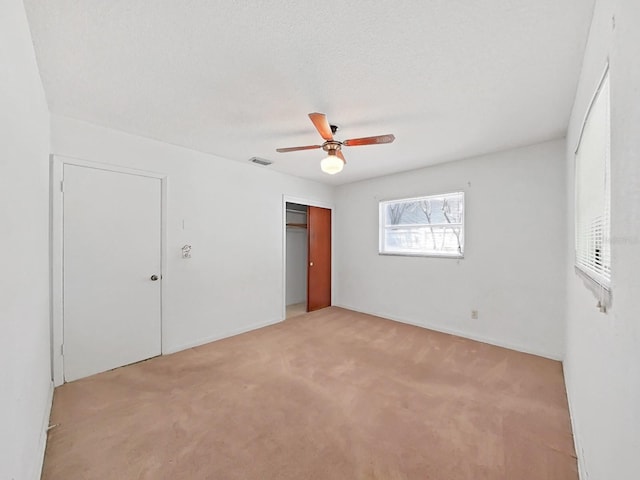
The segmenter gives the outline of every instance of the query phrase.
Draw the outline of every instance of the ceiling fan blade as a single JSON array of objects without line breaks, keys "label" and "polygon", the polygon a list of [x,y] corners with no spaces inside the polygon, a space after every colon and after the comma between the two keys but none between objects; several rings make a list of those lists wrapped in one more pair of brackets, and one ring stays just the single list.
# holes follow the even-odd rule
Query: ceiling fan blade
[{"label": "ceiling fan blade", "polygon": [[382,144],[391,143],[395,140],[395,136],[392,134],[386,134],[388,135],[383,135],[368,137],[359,138],[353,139],[349,139],[342,142],[344,146],[359,146],[377,144]]},{"label": "ceiling fan blade", "polygon": [[321,113],[310,113],[309,117],[313,123],[319,133],[324,140],[332,140],[333,136],[331,128],[326,118],[326,115]]},{"label": "ceiling fan blade", "polygon": [[317,149],[321,148],[321,145],[311,145],[309,146],[290,147],[284,148],[280,148],[276,149],[277,152],[282,153],[305,150]]},{"label": "ceiling fan blade", "polygon": [[343,155],[340,149],[336,151],[336,156],[338,156],[346,165],[346,160]]}]

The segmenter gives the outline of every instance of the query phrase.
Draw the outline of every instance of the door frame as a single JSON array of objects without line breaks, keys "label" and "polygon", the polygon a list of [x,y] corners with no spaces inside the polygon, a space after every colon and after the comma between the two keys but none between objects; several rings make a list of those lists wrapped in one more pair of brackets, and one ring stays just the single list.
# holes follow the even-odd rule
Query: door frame
[{"label": "door frame", "polygon": [[282,234],[283,238],[282,243],[282,273],[283,277],[282,290],[282,298],[281,321],[286,319],[286,263],[287,258],[286,239],[286,203],[295,203],[303,205],[323,208],[331,210],[331,304],[333,306],[335,281],[335,250],[334,246],[335,236],[335,212],[333,204],[308,198],[294,196],[283,194],[282,205]]},{"label": "door frame", "polygon": [[101,163],[54,154],[50,158],[50,229],[51,233],[50,250],[50,269],[51,299],[50,303],[51,315],[51,375],[55,387],[64,383],[64,363],[63,359],[64,325],[64,270],[63,266],[64,246],[63,189],[64,166],[68,165],[159,179],[161,183],[161,236],[160,240],[161,262],[160,308],[161,356],[166,351],[163,315],[165,308],[164,289],[167,278],[166,271],[166,250],[167,174],[141,170],[123,166]]}]

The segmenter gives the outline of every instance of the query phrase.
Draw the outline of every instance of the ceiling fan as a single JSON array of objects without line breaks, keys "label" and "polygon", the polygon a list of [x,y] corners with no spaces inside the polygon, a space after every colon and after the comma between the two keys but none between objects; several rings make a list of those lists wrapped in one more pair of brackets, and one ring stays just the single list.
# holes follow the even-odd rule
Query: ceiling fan
[{"label": "ceiling fan", "polygon": [[277,152],[282,153],[305,150],[318,149],[322,148],[329,155],[321,161],[321,168],[323,172],[330,174],[335,174],[341,172],[346,162],[341,150],[343,146],[357,146],[392,143],[395,139],[394,135],[390,134],[352,139],[341,141],[336,140],[332,137],[338,130],[338,126],[329,124],[325,114],[319,113],[310,113],[309,117],[317,130],[325,142],[320,145],[314,145],[283,148],[276,149]]}]

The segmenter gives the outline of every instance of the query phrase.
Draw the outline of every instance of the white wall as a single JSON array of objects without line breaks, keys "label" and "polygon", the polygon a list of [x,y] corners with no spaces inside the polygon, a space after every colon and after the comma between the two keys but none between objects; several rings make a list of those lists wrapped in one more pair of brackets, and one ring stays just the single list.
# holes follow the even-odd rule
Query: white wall
[{"label": "white wall", "polygon": [[44,429],[47,425],[51,399],[51,382],[49,332],[49,266],[48,245],[49,215],[48,160],[49,138],[49,115],[36,63],[23,3],[18,0],[3,1],[0,18],[0,222],[2,229],[0,236],[0,403],[0,479],[38,479],[44,448]]},{"label": "white wall", "polygon": [[[556,141],[337,187],[336,194],[337,305],[554,358],[561,358],[563,351],[564,319],[565,225],[565,172],[564,167],[565,141]],[[440,258],[385,256],[378,255],[378,200],[451,192],[466,191],[465,259],[460,260]],[[471,309],[479,310],[479,318],[471,321]]]},{"label": "white wall", "polygon": [[[299,227],[287,227],[286,232],[286,303],[288,305],[306,302],[307,294],[307,267],[308,247],[307,230]],[[306,213],[287,212],[287,223],[307,223]]]},{"label": "white wall", "polygon": [[[640,453],[640,61],[640,3],[636,0],[597,0],[596,7],[567,138],[567,193],[569,228],[567,255],[570,260],[567,266],[567,338],[564,368],[582,479],[601,480],[629,480],[639,478],[638,457]],[[603,72],[607,57],[610,61],[611,100],[612,242],[612,278],[613,306],[607,314],[601,314],[595,309],[596,300],[573,271],[573,214],[574,186],[573,181],[574,151],[587,107]]]},{"label": "white wall", "polygon": [[[312,199],[331,204],[333,195],[332,187],[275,172],[249,163],[241,163],[62,117],[51,115],[52,152],[56,154],[168,174],[167,248],[168,254],[166,276],[163,281],[164,308],[163,313],[163,341],[166,351],[174,351],[281,320],[283,308],[283,195]],[[192,259],[181,259],[180,248],[185,244],[192,244]]]}]

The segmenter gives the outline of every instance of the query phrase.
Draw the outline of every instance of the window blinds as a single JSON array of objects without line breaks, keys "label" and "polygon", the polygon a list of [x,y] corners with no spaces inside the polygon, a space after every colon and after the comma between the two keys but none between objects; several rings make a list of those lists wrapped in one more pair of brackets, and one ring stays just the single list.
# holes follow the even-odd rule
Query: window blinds
[{"label": "window blinds", "polygon": [[610,291],[611,275],[610,215],[610,94],[608,73],[605,74],[587,114],[576,153],[576,164],[575,179],[576,183],[575,224],[575,260],[577,269],[589,279],[594,282],[601,292],[598,300],[605,301],[605,291]]}]

